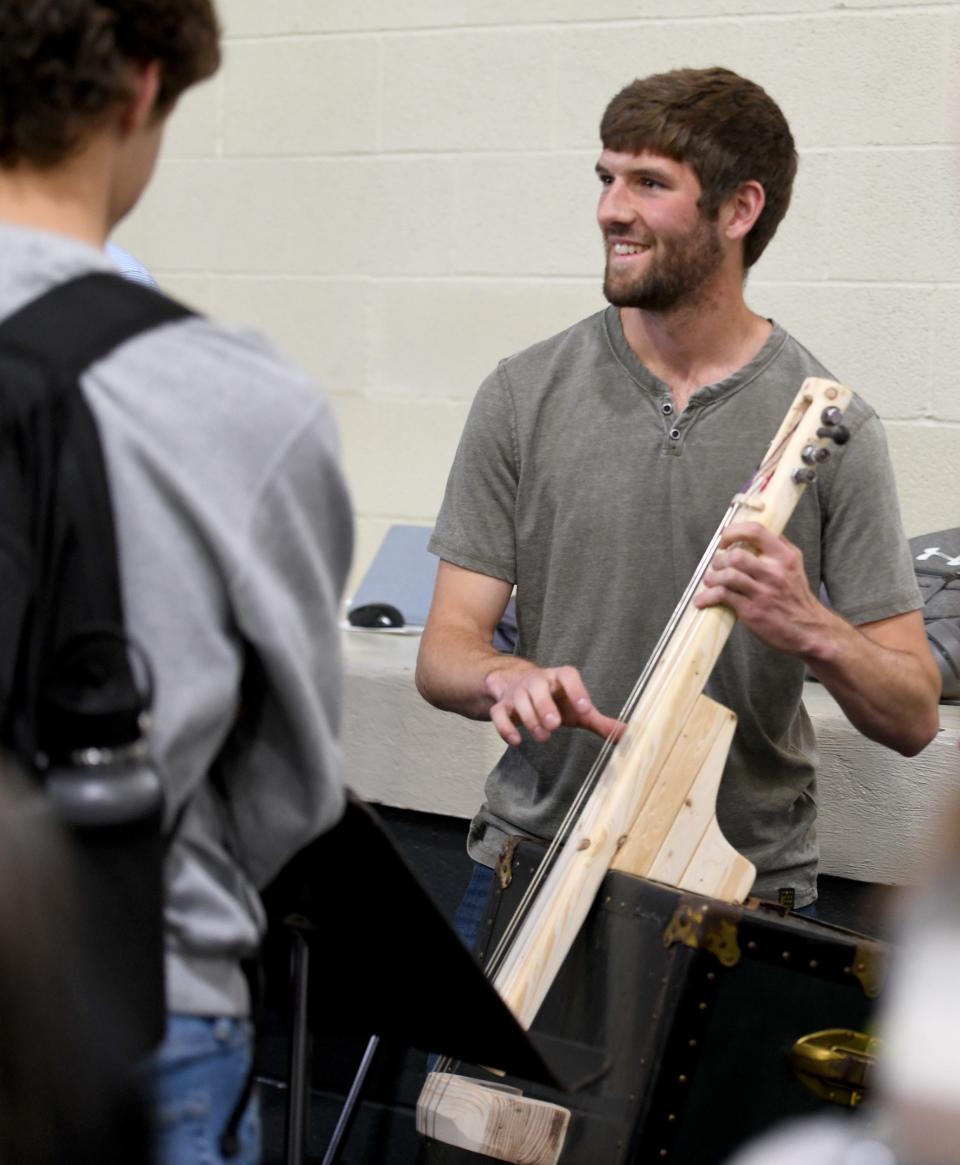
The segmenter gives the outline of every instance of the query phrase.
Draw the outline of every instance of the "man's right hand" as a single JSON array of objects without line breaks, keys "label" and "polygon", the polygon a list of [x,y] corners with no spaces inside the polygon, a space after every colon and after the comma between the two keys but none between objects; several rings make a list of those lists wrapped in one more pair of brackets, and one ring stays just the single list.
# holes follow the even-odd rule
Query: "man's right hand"
[{"label": "man's right hand", "polygon": [[621,721],[602,714],[594,705],[578,670],[571,666],[544,668],[533,666],[524,669],[508,666],[490,671],[484,681],[485,692],[494,702],[489,711],[490,719],[506,743],[515,747],[521,743],[520,725],[524,727],[537,742],[545,742],[559,726],[580,727],[589,730],[604,738],[618,739],[625,726]]},{"label": "man's right hand", "polygon": [[521,726],[537,741],[546,741],[560,725],[585,728],[604,738],[621,735],[624,725],[596,710],[578,670],[574,666],[540,667],[526,659],[501,654],[492,647],[493,632],[504,611],[513,589],[511,583],[442,561],[439,566],[433,602],[420,645],[416,673],[417,688],[434,706],[476,719],[490,719],[505,742],[514,746],[521,744]]}]

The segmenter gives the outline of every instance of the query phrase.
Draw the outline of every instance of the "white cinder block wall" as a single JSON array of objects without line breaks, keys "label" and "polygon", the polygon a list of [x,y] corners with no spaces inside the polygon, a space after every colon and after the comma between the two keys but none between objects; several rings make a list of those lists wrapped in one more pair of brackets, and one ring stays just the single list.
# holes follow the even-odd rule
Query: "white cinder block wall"
[{"label": "white cinder block wall", "polygon": [[224,69],[216,79],[186,98],[174,116],[153,188],[118,235],[171,290],[209,311],[265,329],[327,387],[340,417],[359,530],[355,582],[391,521],[432,522],[466,411],[479,381],[500,358],[600,308],[601,254],[594,219],[597,124],[607,99],[633,77],[684,65],[726,64],[761,83],[785,109],[802,157],[792,211],[747,285],[752,307],[779,320],[882,413],[893,450],[908,534],[960,522],[960,6],[956,3],[806,0],[220,0],[226,33]]}]

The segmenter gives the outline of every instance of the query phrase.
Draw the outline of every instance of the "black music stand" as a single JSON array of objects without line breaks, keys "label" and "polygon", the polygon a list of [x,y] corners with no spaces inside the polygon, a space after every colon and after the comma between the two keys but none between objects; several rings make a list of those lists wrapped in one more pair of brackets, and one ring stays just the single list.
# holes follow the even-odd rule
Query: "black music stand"
[{"label": "black music stand", "polygon": [[[297,854],[263,896],[271,926],[284,925],[293,935],[292,972],[293,1011],[287,1120],[286,1165],[302,1162],[309,1092],[308,1031],[312,1025],[325,1034],[369,1035],[374,1032],[325,1160],[332,1163],[351,1119],[378,1037],[473,1064],[483,1064],[572,1093],[602,1075],[606,1067],[602,1051],[524,1030],[509,1011],[473,957],[439,911],[369,808],[351,797],[341,823]],[[311,945],[317,946],[319,957],[311,958]]]}]

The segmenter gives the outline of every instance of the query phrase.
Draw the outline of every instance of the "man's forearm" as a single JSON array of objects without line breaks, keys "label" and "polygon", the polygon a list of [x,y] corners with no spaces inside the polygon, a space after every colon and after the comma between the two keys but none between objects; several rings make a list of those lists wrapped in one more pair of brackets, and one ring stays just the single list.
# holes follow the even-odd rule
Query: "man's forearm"
[{"label": "man's forearm", "polygon": [[938,704],[939,682],[933,664],[929,666],[912,651],[898,650],[874,641],[869,635],[836,616],[831,616],[830,634],[822,639],[812,652],[803,657],[812,672],[828,689],[853,725],[865,735],[908,756],[919,753],[936,734],[939,726]]},{"label": "man's forearm", "polygon": [[535,665],[531,661],[501,653],[472,632],[449,628],[442,631],[425,632],[418,657],[415,679],[420,694],[436,707],[478,720],[488,719],[494,700],[485,687],[486,678],[493,672],[517,672],[534,669]]}]

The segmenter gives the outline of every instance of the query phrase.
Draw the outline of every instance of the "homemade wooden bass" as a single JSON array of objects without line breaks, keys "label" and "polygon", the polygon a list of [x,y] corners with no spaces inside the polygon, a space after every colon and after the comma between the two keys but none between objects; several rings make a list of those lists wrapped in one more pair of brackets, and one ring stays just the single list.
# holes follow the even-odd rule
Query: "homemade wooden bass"
[{"label": "homemade wooden bass", "polygon": [[[627,725],[617,743],[607,742],[487,969],[495,987],[524,1028],[532,1023],[590,909],[607,870],[619,870],[732,903],[743,902],[755,879],[755,867],[731,847],[719,830],[715,813],[717,792],[736,722],[734,713],[703,695],[704,686],[736,620],[726,607],[695,608],[693,600],[724,529],[734,521],[753,520],[779,536],[805,488],[816,478],[816,465],[829,456],[829,442],[844,443],[848,434],[841,421],[851,390],[828,380],[811,378],[804,382],[755,474],[733,500],[620,718]],[[545,1165],[560,1161],[569,1114],[565,1108],[457,1075],[442,1060],[427,1078],[418,1103],[417,1128],[423,1136],[497,1160]]]}]

